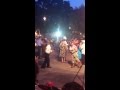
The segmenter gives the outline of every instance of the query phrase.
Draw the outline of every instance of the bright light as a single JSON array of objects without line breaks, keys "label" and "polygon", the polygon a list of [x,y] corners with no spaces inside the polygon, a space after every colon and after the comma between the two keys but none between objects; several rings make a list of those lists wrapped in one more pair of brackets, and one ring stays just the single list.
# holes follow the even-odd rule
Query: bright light
[{"label": "bright light", "polygon": [[45,17],[43,17],[43,19],[45,22],[47,18]]},{"label": "bright light", "polygon": [[36,3],[38,0],[35,0]]},{"label": "bright light", "polygon": [[68,28],[71,29],[71,27]]},{"label": "bright light", "polygon": [[65,36],[62,38],[66,40],[68,38]]},{"label": "bright light", "polygon": [[61,35],[61,33],[62,32],[58,31],[55,33],[56,37],[60,37]]},{"label": "bright light", "polygon": [[61,36],[62,36],[62,32],[60,30],[60,26],[58,26],[57,31],[53,33],[55,35],[53,35],[56,39],[56,40],[58,43]]}]

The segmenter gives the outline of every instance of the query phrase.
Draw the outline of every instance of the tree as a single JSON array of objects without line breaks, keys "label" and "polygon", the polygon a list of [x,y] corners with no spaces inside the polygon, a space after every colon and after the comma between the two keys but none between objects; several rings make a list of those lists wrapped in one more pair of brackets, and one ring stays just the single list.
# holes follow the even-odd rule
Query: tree
[{"label": "tree", "polygon": [[[84,6],[81,6],[81,7],[74,10],[70,5],[69,1],[57,0],[37,0],[39,1],[35,3],[35,26],[39,28],[43,31],[43,33],[49,32],[53,32],[51,31],[58,27],[59,24],[60,26],[65,32],[66,33],[70,32],[67,30],[69,30],[69,26],[71,26],[72,30],[81,31],[81,32],[85,32],[85,10]],[[45,15],[47,19],[44,23],[43,18]]]},{"label": "tree", "polygon": [[[63,25],[67,25],[66,26],[68,25],[64,23],[68,22],[68,18],[67,20],[69,14],[68,14],[71,8],[69,2],[63,2],[63,0],[38,0],[37,4],[36,2],[35,5],[35,24],[37,27],[41,27],[39,28],[46,29],[42,27],[44,27],[44,23],[48,26],[47,27],[46,30],[50,29],[54,29],[53,28],[58,26],[58,24],[63,27],[66,27]],[[43,16],[46,16],[47,17],[47,21],[46,22],[42,22],[44,21],[42,20]]]},{"label": "tree", "polygon": [[79,7],[81,8],[77,8],[74,10],[73,11],[71,15],[70,21],[72,29],[74,30],[72,31],[77,31],[85,33],[85,7],[83,6]]}]

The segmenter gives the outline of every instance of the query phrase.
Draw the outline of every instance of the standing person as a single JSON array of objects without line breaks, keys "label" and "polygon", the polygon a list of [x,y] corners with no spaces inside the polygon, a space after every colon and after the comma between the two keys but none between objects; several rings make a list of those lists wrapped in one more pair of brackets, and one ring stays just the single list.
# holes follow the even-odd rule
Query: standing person
[{"label": "standing person", "polygon": [[68,51],[67,53],[68,49],[68,44],[65,38],[64,42],[66,47],[65,56],[65,63],[67,61],[66,58]]},{"label": "standing person", "polygon": [[78,51],[78,57],[80,61],[82,58],[82,52],[80,46],[80,42],[82,42],[78,39],[75,40],[75,45],[76,45],[78,49],[77,53]]},{"label": "standing person", "polygon": [[39,58],[40,60],[42,48],[42,42],[41,38],[40,31],[36,31],[35,34],[35,42],[37,46],[39,55],[38,59]]},{"label": "standing person", "polygon": [[66,60],[65,56],[66,58],[67,45],[67,44],[65,40],[62,40],[59,46],[60,50],[60,54],[59,55],[61,59],[61,62],[65,62]]},{"label": "standing person", "polygon": [[71,53],[72,57],[72,64],[71,68],[72,68],[76,65],[79,67],[83,66],[82,65],[82,64],[78,57],[78,51],[77,46],[73,43],[75,42],[71,42],[71,45],[69,49]]},{"label": "standing person", "polygon": [[44,38],[42,38],[42,43],[43,41],[42,46],[42,56],[44,59],[45,55],[45,50],[47,43],[46,41],[48,41]]},{"label": "standing person", "polygon": [[85,63],[85,40],[81,40],[80,47],[82,51],[82,61],[84,65]]},{"label": "standing person", "polygon": [[[39,54],[38,50],[38,46],[37,45],[35,41],[35,60],[37,62],[38,62]],[[37,33],[35,31],[35,40],[36,42],[36,39]]]},{"label": "standing person", "polygon": [[80,47],[78,45],[78,57],[80,61],[82,58],[82,53]]},{"label": "standing person", "polygon": [[37,44],[35,42],[35,61],[38,62],[39,53],[38,52]]},{"label": "standing person", "polygon": [[52,52],[51,48],[50,41],[48,41],[46,46],[45,49],[45,59],[41,68],[47,68],[45,67],[50,68],[51,68],[50,63],[50,57],[49,57],[51,52]]},{"label": "standing person", "polygon": [[[36,86],[38,82],[37,77],[37,76],[39,72],[38,60],[39,54],[37,44],[35,42],[35,84]],[[36,34],[36,33],[35,32],[35,34]]]}]

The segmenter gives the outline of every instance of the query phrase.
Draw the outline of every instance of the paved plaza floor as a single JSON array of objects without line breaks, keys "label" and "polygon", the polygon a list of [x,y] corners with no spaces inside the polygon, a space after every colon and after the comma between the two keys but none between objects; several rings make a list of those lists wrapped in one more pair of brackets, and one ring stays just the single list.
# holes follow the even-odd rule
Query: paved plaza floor
[{"label": "paved plaza floor", "polygon": [[[66,59],[67,61],[66,63],[62,63],[58,60],[57,55],[54,51],[50,56],[51,63],[51,67],[53,68],[44,68],[46,69],[39,68],[40,70],[39,69],[39,74],[37,78],[38,79],[40,84],[44,85],[49,81],[51,81],[55,83],[55,86],[61,88],[65,83],[73,81],[73,80],[79,69],[78,67],[71,68],[70,64],[68,62],[72,61],[71,60],[71,57],[69,53],[66,55]],[[84,80],[85,65],[83,65],[76,78],[75,77],[75,82],[76,82],[84,86],[83,84]],[[40,66],[41,64],[43,60],[40,60]]]}]

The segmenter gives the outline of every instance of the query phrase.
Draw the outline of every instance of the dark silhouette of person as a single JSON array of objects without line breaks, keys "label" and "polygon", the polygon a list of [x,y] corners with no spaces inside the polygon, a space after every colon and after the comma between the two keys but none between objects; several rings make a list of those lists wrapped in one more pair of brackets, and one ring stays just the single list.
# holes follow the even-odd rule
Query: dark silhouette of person
[{"label": "dark silhouette of person", "polygon": [[62,88],[62,90],[84,90],[84,88],[79,84],[75,82],[68,82],[70,83],[66,83]]}]

